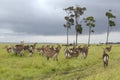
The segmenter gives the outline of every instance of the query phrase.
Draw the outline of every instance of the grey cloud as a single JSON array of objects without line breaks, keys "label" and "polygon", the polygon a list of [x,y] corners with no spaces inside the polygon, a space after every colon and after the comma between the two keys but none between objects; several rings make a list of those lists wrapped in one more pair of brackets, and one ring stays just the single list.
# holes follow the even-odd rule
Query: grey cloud
[{"label": "grey cloud", "polygon": [[[118,8],[120,7],[118,3],[120,2],[120,1],[114,0],[105,0],[107,1],[101,0],[97,0],[88,1],[90,0],[72,1],[68,0],[70,1],[58,0],[60,1],[54,0],[45,0],[47,5],[47,7],[49,7],[47,11],[41,10],[41,8],[36,9],[34,5],[32,4],[36,1],[39,1],[37,0],[0,0],[0,28],[8,29],[8,28],[14,31],[14,32],[23,33],[29,34],[46,35],[64,35],[66,34],[66,30],[63,26],[64,22],[65,24],[64,16],[67,15],[63,9],[64,8],[70,6],[74,6],[79,4],[79,5],[87,8],[87,11],[86,11],[84,16],[83,17],[91,16],[91,15],[95,17],[96,21],[95,33],[102,33],[106,31],[107,24],[107,20],[104,14],[108,9],[112,9],[115,14],[118,18],[120,18],[119,13],[120,13]],[[113,31],[119,31],[120,29],[118,26],[120,25],[118,19],[116,19],[117,24],[115,28],[113,28]],[[87,32],[87,26],[86,28],[84,24],[84,34],[88,33]],[[73,27],[70,31],[71,34],[74,34],[74,29]],[[37,7],[39,7],[38,5]]]}]

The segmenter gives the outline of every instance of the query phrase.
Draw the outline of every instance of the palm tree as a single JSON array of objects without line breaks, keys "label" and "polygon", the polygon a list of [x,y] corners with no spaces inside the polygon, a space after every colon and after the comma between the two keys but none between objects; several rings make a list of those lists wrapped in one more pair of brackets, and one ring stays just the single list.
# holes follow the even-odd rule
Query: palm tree
[{"label": "palm tree", "polygon": [[110,10],[105,13],[107,14],[105,14],[108,19],[108,26],[107,33],[106,46],[108,44],[108,40],[110,31],[110,27],[116,26],[115,22],[111,19],[113,19],[117,17],[111,13],[113,12]]},{"label": "palm tree", "polygon": [[93,31],[95,30],[91,29],[95,27],[95,23],[94,25],[95,20],[93,16],[89,16],[91,17],[84,18],[86,25],[87,26],[89,27],[89,32],[88,43],[88,47],[90,43],[90,38],[91,32],[95,32]]},{"label": "palm tree", "polygon": [[69,16],[65,16],[64,19],[66,20],[66,24],[64,24],[64,26],[67,30],[67,47],[69,43],[69,36],[68,38],[69,33],[69,29],[71,29],[71,26],[74,25],[74,20],[72,16],[72,13],[70,16],[71,11],[69,10],[66,9],[68,8],[64,9],[68,15]]},{"label": "palm tree", "polygon": [[78,6],[73,9],[75,18],[76,26],[75,25],[76,35],[76,47],[78,42],[77,39],[78,41],[78,33],[81,34],[82,34],[82,25],[78,23],[78,22],[80,18],[80,16],[81,16],[85,13],[83,12],[87,9],[84,7],[83,8]]},{"label": "palm tree", "polygon": [[85,10],[87,9],[84,7],[83,8],[78,6],[76,7],[75,7],[72,6],[67,8],[64,10],[69,11],[71,17],[73,18],[74,16],[75,20],[75,22],[76,26],[75,24],[76,36],[76,44],[77,46],[78,34],[78,33],[82,34],[82,28],[81,24],[78,23],[79,20],[81,15],[83,15]]}]

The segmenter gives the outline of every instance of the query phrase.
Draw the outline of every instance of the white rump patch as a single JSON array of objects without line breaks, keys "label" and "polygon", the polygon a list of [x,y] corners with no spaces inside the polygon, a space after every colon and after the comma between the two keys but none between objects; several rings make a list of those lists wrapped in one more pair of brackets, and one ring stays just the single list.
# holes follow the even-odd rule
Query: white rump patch
[{"label": "white rump patch", "polygon": [[29,56],[32,56],[32,53],[29,53]]},{"label": "white rump patch", "polygon": [[32,50],[34,48],[31,47],[28,49]]},{"label": "white rump patch", "polygon": [[72,56],[68,53],[66,53],[66,57],[70,57]]},{"label": "white rump patch", "polygon": [[71,53],[74,51],[70,50]]},{"label": "white rump patch", "polygon": [[83,56],[84,58],[86,55],[84,51]]},{"label": "white rump patch", "polygon": [[108,61],[109,57],[108,59],[108,56],[104,56],[104,62]]}]

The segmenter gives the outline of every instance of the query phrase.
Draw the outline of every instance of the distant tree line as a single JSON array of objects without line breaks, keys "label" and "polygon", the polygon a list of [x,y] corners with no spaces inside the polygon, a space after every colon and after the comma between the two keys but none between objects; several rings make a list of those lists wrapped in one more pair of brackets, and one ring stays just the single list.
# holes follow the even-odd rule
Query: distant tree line
[{"label": "distant tree line", "polygon": [[[108,42],[107,44],[120,44],[120,42]],[[107,43],[99,43],[101,44],[105,44]]]}]

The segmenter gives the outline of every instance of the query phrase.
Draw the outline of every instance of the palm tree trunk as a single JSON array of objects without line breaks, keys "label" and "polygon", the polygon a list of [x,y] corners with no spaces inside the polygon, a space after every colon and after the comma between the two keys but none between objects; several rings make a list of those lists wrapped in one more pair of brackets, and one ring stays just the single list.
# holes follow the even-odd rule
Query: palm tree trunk
[{"label": "palm tree trunk", "polygon": [[78,34],[76,30],[76,47],[78,43]]},{"label": "palm tree trunk", "polygon": [[106,45],[108,44],[109,32],[109,25],[108,27],[107,34]]},{"label": "palm tree trunk", "polygon": [[88,47],[90,44],[90,39],[91,31],[91,27],[89,27],[89,32],[88,43]]},{"label": "palm tree trunk", "polygon": [[67,29],[67,47],[69,43],[69,36],[68,38],[69,32],[68,26]]},{"label": "palm tree trunk", "polygon": [[[109,32],[110,30],[109,23],[108,24],[107,34],[106,45],[108,44]],[[109,22],[109,18],[108,21]]]},{"label": "palm tree trunk", "polygon": [[75,29],[76,31],[76,47],[78,43],[77,44],[78,40],[78,36],[77,27],[78,24],[77,17],[75,17],[76,23]]}]

